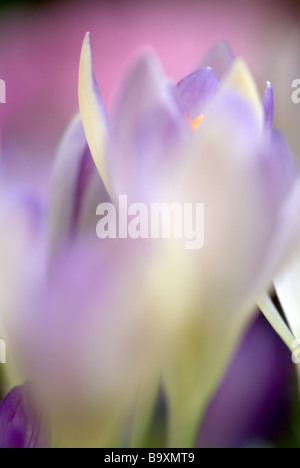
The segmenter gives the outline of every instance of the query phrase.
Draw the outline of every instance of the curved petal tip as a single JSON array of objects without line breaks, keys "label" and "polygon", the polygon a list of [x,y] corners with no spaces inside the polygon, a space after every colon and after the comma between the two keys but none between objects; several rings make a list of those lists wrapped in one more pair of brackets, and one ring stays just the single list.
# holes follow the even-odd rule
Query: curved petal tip
[{"label": "curved petal tip", "polygon": [[231,69],[225,78],[223,82],[225,89],[231,89],[239,93],[248,103],[252,109],[262,129],[263,127],[263,108],[260,97],[253,78],[251,73],[243,59],[237,58],[233,63]]},{"label": "curved petal tip", "polygon": [[272,130],[273,123],[274,109],[273,90],[272,85],[268,80],[266,83],[266,87],[262,103],[263,103],[264,117],[264,126],[266,135],[270,138]]},{"label": "curved petal tip", "polygon": [[90,33],[87,32],[84,39],[81,52],[79,71],[79,80],[78,91],[79,107],[82,121],[87,141],[94,161],[102,179],[106,187],[108,187],[106,163],[106,156],[107,134],[106,119],[104,107],[98,85],[95,79],[93,71],[92,58],[90,43]]}]

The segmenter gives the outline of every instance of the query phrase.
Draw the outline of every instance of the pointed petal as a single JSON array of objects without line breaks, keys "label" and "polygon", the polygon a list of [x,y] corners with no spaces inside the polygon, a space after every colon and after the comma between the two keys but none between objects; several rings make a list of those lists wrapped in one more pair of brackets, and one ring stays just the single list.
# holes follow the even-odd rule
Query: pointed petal
[{"label": "pointed petal", "polygon": [[278,334],[282,339],[290,350],[293,351],[293,343],[295,338],[284,321],[273,303],[267,293],[264,293],[257,302],[257,305]]},{"label": "pointed petal", "polygon": [[200,67],[211,67],[214,71],[218,78],[221,79],[228,73],[233,63],[235,56],[229,45],[226,40],[222,40],[217,42],[208,53],[201,63]]},{"label": "pointed petal", "polygon": [[48,427],[46,427],[45,422],[42,417],[41,410],[37,405],[28,383],[20,387],[15,387],[4,399],[0,406],[0,448],[50,448],[50,436]]},{"label": "pointed petal", "polygon": [[200,115],[203,114],[205,106],[212,96],[215,94],[219,87],[219,81],[213,70],[207,67],[206,68],[202,68],[189,75],[180,81],[175,87],[175,91],[182,113],[187,113],[190,118],[194,119]]},{"label": "pointed petal", "polygon": [[233,64],[231,69],[224,79],[223,84],[224,88],[229,90],[233,90],[239,93],[248,103],[251,107],[261,127],[263,127],[263,111],[261,101],[255,83],[249,70],[245,62],[241,59],[236,59]]},{"label": "pointed petal", "polygon": [[[73,118],[62,139],[57,152],[52,177],[52,186],[50,204],[49,241],[50,253],[62,242],[70,235],[75,232],[82,207],[81,206],[84,195],[93,173],[97,173],[96,169],[87,144],[80,116],[79,114]],[[99,177],[99,188],[104,185]]]},{"label": "pointed petal", "polygon": [[299,287],[300,275],[300,253],[299,242],[298,247],[287,264],[275,279],[274,282],[277,294],[281,304],[290,326],[296,338],[300,339],[300,291]]},{"label": "pointed petal", "polygon": [[107,130],[104,107],[99,89],[93,73],[92,60],[89,33],[87,33],[84,40],[81,53],[79,71],[79,82],[78,89],[79,107],[85,133],[90,150],[100,175],[107,188],[107,165],[106,160]]},{"label": "pointed petal", "polygon": [[274,109],[273,93],[273,89],[271,83],[267,81],[266,88],[263,99],[264,119],[264,126],[265,132],[268,137],[271,135],[273,123]]},{"label": "pointed petal", "polygon": [[184,116],[180,113],[173,94],[173,89],[166,80],[155,59],[149,54],[144,54],[133,65],[122,85],[113,122],[110,140],[111,144],[109,156],[111,180],[114,185],[114,193],[131,195],[141,200],[148,197],[153,197],[153,188],[159,184],[159,178],[163,180],[170,175],[176,164],[177,156],[179,157],[185,135],[188,131]]}]

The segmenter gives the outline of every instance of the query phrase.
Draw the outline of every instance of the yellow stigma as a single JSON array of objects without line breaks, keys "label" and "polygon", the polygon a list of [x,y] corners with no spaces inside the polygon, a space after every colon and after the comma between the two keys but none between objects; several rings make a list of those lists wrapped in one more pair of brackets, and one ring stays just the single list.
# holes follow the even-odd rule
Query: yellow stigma
[{"label": "yellow stigma", "polygon": [[199,115],[198,117],[193,120],[189,117],[188,116],[187,112],[186,111],[185,116],[192,130],[194,131],[196,130],[203,119],[204,118],[204,114]]}]

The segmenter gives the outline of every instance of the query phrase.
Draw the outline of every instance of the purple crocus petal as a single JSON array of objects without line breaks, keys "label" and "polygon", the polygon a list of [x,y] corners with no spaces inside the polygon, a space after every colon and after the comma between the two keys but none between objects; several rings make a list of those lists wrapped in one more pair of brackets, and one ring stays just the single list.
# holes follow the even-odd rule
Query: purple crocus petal
[{"label": "purple crocus petal", "polygon": [[[146,281],[148,268],[145,253],[141,256],[140,244],[135,240],[105,239],[100,243],[91,238],[88,242],[81,237],[71,244],[64,250],[60,250],[50,270],[47,281],[42,288],[35,304],[31,304],[25,319],[23,314],[18,323],[18,345],[24,350],[22,368],[27,368],[29,373],[34,376],[46,401],[51,400],[53,412],[57,407],[68,413],[68,410],[99,408],[102,399],[114,403],[120,400],[119,392],[121,387],[123,401],[132,396],[131,392],[140,376],[144,374],[145,363],[149,357],[149,346],[138,346],[138,352],[132,354],[138,335],[138,342],[148,344],[149,324],[155,325],[155,319],[144,314],[143,306],[148,285]],[[130,264],[130,275],[127,271]]]},{"label": "purple crocus petal", "polygon": [[260,166],[263,186],[267,191],[269,195],[264,198],[270,204],[275,208],[284,201],[299,176],[299,169],[287,143],[280,131],[276,129],[272,132],[269,146],[267,150],[266,149],[260,161],[262,166]]},{"label": "purple crocus petal", "polygon": [[203,113],[206,104],[217,91],[219,88],[219,81],[213,70],[209,66],[198,70],[184,78],[176,85],[175,90],[176,96],[178,100],[180,108],[183,114],[187,113],[188,117],[194,119]]},{"label": "purple crocus petal", "polygon": [[266,241],[265,250],[267,254],[263,263],[261,263],[256,280],[259,282],[263,276],[263,278],[270,278],[273,272],[277,272],[281,268],[297,238],[299,236],[300,222],[300,180],[298,178],[292,189],[283,204],[277,215],[273,221],[272,227],[273,237],[270,242]]},{"label": "purple crocus petal", "polygon": [[220,386],[210,404],[204,418],[198,434],[198,447],[222,448],[239,447],[259,439],[280,433],[281,425],[289,412],[288,396],[289,392],[289,382],[293,374],[292,363],[288,351],[261,314],[249,328],[234,356]]},{"label": "purple crocus petal", "polygon": [[38,236],[40,232],[44,227],[45,217],[45,208],[43,203],[41,199],[36,192],[29,188],[22,185],[15,185],[8,193],[9,195],[6,201],[8,210],[19,209],[23,211],[28,217],[28,221],[31,227],[31,236]]},{"label": "purple crocus petal", "polygon": [[273,123],[274,109],[273,93],[273,89],[271,83],[267,81],[266,88],[263,99],[264,119],[264,126],[265,132],[268,137],[271,135]]},{"label": "purple crocus petal", "polygon": [[235,55],[231,49],[227,41],[223,40],[216,43],[208,53],[201,63],[199,68],[202,67],[211,67],[214,71],[219,79],[222,79],[229,71],[232,65],[235,58]]},{"label": "purple crocus petal", "polygon": [[[72,120],[61,142],[57,152],[52,178],[52,189],[50,211],[50,224],[49,228],[50,246],[51,251],[67,237],[76,231],[77,226],[81,211],[81,206],[84,195],[92,175],[97,173],[95,165],[90,153],[86,140],[81,120],[78,113]],[[99,187],[105,191],[102,180],[99,178]],[[99,199],[98,204],[103,200]]]},{"label": "purple crocus petal", "polygon": [[297,238],[300,227],[300,183],[299,170],[295,162],[288,146],[280,132],[277,130],[272,132],[270,148],[261,160],[262,164],[259,168],[261,183],[258,185],[262,191],[261,199],[265,201],[264,205],[265,215],[265,222],[268,223],[271,235],[266,238],[263,250],[265,252],[264,259],[260,261],[255,279],[255,283],[262,283],[266,279],[271,277],[282,265]]},{"label": "purple crocus petal", "polygon": [[77,222],[77,232],[80,233],[87,232],[91,231],[91,226],[93,234],[98,220],[99,220],[96,214],[96,209],[99,203],[111,202],[111,199],[97,170],[92,173],[89,182],[86,186],[80,199],[81,203],[81,208],[78,213]]},{"label": "purple crocus petal", "polygon": [[273,130],[271,138],[271,148],[273,152],[274,158],[276,158],[277,165],[277,169],[281,174],[281,188],[285,194],[286,193],[289,192],[299,176],[299,168],[293,155],[285,139],[282,134],[279,130]]},{"label": "purple crocus petal", "polygon": [[135,62],[126,78],[121,89],[113,121],[110,141],[111,145],[109,153],[110,174],[115,194],[130,194],[139,200],[153,198],[153,186],[157,186],[160,180],[170,176],[171,171],[176,165],[176,156],[179,155],[188,130],[184,117],[179,110],[173,94],[173,90],[165,78],[155,58],[149,54],[145,54]]},{"label": "purple crocus petal", "polygon": [[7,396],[5,397],[0,406],[0,448],[46,448],[50,447],[50,433],[42,416],[41,411],[34,398],[32,390],[28,383],[22,386],[13,388]]}]

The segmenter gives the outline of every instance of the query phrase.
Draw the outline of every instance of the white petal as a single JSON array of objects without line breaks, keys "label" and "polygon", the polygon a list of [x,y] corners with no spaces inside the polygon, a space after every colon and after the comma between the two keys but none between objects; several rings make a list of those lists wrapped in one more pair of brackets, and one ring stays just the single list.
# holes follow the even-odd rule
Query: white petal
[{"label": "white petal", "polygon": [[105,119],[105,114],[99,89],[93,73],[92,60],[89,33],[87,33],[84,40],[81,53],[79,71],[79,85],[78,89],[79,107],[84,129],[89,147],[94,160],[101,177],[107,189],[108,188],[106,163],[107,129]]},{"label": "white petal", "polygon": [[249,103],[255,114],[261,127],[263,126],[263,109],[260,97],[255,83],[250,71],[245,63],[242,59],[238,58],[234,62],[232,67],[228,74],[225,78],[223,82],[223,86],[225,90],[232,90],[236,91],[245,98],[245,100]]},{"label": "white petal", "polygon": [[274,280],[276,291],[279,299],[291,328],[296,338],[300,338],[300,290],[299,286],[300,282],[300,245],[294,254],[290,261]]},{"label": "white petal", "polygon": [[282,339],[291,351],[295,351],[294,350],[292,345],[295,339],[295,338],[282,318],[267,293],[263,294],[257,302],[260,309],[270,323],[278,334]]}]

